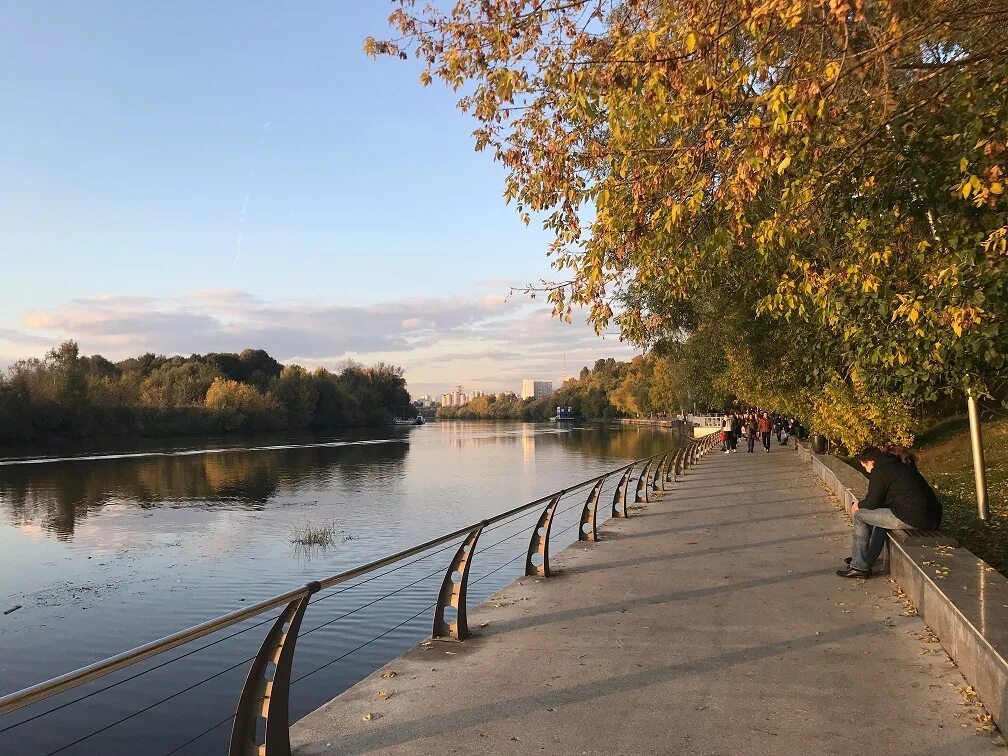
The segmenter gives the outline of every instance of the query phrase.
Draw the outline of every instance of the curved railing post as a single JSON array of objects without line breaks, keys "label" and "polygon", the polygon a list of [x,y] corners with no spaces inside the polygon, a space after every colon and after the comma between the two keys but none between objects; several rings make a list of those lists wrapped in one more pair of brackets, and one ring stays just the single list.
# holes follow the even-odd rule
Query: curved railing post
[{"label": "curved railing post", "polygon": [[[435,610],[432,638],[450,637],[460,641],[471,635],[468,629],[466,614],[466,593],[469,572],[477,541],[487,522],[483,521],[470,532],[459,548],[451,562],[443,580]],[[447,619],[445,614],[450,607],[456,609],[456,617],[454,621]],[[452,580],[456,574],[460,576],[458,581]]]},{"label": "curved railing post", "polygon": [[[559,493],[553,497],[540,516],[533,532],[528,549],[525,572],[526,576],[550,577],[549,558],[549,541],[550,531],[555,511],[563,493]],[[538,566],[533,561],[533,557],[537,554],[543,558]]]},{"label": "curved railing post", "polygon": [[660,458],[655,467],[651,480],[651,489],[665,492],[664,477],[662,473],[663,467],[667,459],[668,453]]},{"label": "curved railing post", "polygon": [[674,462],[674,479],[683,473],[683,462],[685,447],[681,447],[677,452]]},{"label": "curved railing post", "polygon": [[632,473],[633,465],[631,464],[623,474],[614,492],[612,507],[612,517],[617,518],[627,518],[626,502],[628,485]]},{"label": "curved railing post", "polygon": [[596,519],[597,517],[597,506],[603,485],[607,476],[603,476],[596,483],[591,490],[583,508],[580,520],[579,533],[579,541],[597,541]]},{"label": "curved railing post", "polygon": [[650,469],[653,462],[653,458],[647,461],[643,469],[639,475],[636,486],[634,499],[635,503],[646,503],[649,501],[648,494],[648,487],[647,482],[650,476]]},{"label": "curved railing post", "polygon": [[[291,756],[289,736],[289,694],[290,678],[295,646],[302,620],[311,596],[322,588],[319,582],[313,582],[306,585],[307,594],[290,602],[276,619],[252,663],[238,703],[229,746],[229,756]],[[263,744],[257,741],[260,718],[266,721]],[[272,675],[267,676],[272,663]]]}]

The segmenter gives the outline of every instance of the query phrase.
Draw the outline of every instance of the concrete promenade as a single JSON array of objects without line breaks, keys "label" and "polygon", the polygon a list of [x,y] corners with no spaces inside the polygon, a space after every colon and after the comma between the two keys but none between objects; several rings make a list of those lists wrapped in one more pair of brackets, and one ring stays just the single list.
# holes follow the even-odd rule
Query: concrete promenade
[{"label": "concrete promenade", "polygon": [[437,642],[413,649],[293,726],[291,736],[296,756],[338,753],[787,754],[1002,754],[1000,737],[976,733],[975,716],[983,712],[957,692],[968,684],[917,616],[908,616],[887,578],[848,582],[833,575],[849,546],[850,528],[832,500],[792,451],[774,445],[772,453],[709,454],[661,500],[603,526],[598,544],[577,544],[550,558],[556,575],[543,582],[524,577],[468,613],[474,635],[463,643]]}]

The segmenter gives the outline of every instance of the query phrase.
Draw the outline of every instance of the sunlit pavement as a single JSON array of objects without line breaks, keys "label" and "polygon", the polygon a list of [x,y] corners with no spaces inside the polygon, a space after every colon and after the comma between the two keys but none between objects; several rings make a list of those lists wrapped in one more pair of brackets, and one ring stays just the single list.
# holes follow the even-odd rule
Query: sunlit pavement
[{"label": "sunlit pavement", "polygon": [[602,527],[600,543],[574,545],[550,559],[555,575],[547,580],[521,579],[469,613],[473,636],[462,643],[436,642],[413,649],[296,724],[291,733],[296,754],[357,753],[547,753],[834,754],[1005,754],[994,735],[976,734],[977,707],[964,705],[964,679],[917,616],[908,616],[888,578],[847,581],[834,576],[849,548],[849,526],[793,452],[775,445],[771,453],[710,454],[660,500]]}]

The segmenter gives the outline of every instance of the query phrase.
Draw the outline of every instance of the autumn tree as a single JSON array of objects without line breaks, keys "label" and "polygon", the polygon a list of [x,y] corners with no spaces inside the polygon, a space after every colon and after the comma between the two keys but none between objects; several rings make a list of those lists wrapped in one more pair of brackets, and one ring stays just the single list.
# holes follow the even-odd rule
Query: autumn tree
[{"label": "autumn tree", "polygon": [[251,385],[217,377],[213,382],[207,392],[204,405],[219,417],[224,429],[229,431],[238,430],[269,429],[281,427],[279,403],[272,394],[264,394]]},{"label": "autumn tree", "polygon": [[643,417],[652,414],[653,408],[651,397],[651,382],[646,359],[642,356],[634,359],[631,363],[626,373],[611,395],[611,401],[616,408],[623,413],[635,417]]},{"label": "autumn tree", "polygon": [[217,368],[201,361],[178,359],[166,362],[151,372],[141,383],[139,389],[139,400],[142,404],[153,407],[168,408],[191,406],[203,403],[209,389],[216,379],[222,377]]},{"label": "autumn tree", "polygon": [[[676,339],[713,324],[701,303],[718,299],[742,315],[739,351],[759,355],[752,370],[787,374],[790,397],[841,385],[851,411],[870,416],[873,407],[858,402],[917,404],[950,392],[998,392],[1005,379],[1008,230],[1004,192],[1004,161],[1008,138],[1008,12],[1001,0],[922,0],[912,3],[851,0],[458,0],[449,11],[393,0],[396,39],[365,41],[366,52],[420,58],[424,85],[437,77],[460,93],[459,106],[477,119],[474,142],[508,169],[504,193],[528,222],[539,218],[555,238],[549,251],[562,280],[543,283],[557,314],[569,317],[571,306],[585,306],[599,330],[615,319],[624,336],[643,346]],[[776,364],[763,357],[775,339],[792,345]],[[874,428],[872,434],[890,434],[898,428]]]}]

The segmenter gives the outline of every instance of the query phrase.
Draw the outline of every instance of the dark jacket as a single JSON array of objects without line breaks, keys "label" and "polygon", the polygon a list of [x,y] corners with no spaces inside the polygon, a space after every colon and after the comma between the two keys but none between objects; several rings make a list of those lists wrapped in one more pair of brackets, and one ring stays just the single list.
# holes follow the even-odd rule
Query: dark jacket
[{"label": "dark jacket", "polygon": [[936,528],[941,524],[942,508],[934,491],[915,467],[903,463],[895,456],[883,453],[876,461],[869,478],[868,492],[860,506],[867,509],[889,508],[897,518],[914,528],[927,530]]}]

